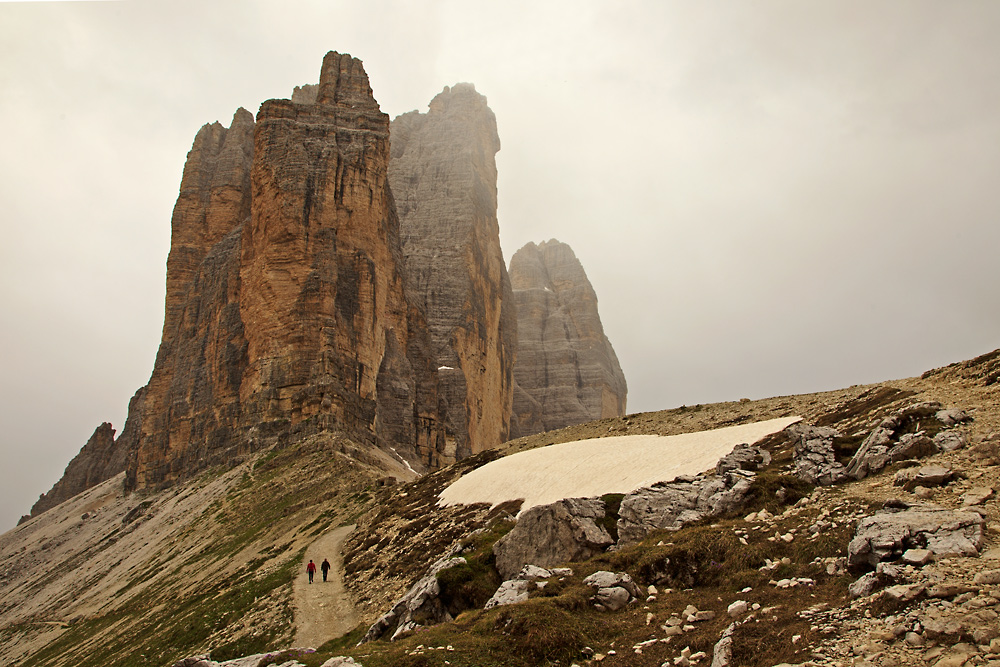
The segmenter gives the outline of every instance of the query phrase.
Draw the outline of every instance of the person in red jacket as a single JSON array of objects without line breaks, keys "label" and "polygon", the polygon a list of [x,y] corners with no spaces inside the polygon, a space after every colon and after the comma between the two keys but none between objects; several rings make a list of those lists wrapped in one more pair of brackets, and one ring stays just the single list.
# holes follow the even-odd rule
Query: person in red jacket
[{"label": "person in red jacket", "polygon": [[309,583],[313,583],[313,579],[317,568],[313,560],[310,560],[307,566],[306,570],[308,575]]}]

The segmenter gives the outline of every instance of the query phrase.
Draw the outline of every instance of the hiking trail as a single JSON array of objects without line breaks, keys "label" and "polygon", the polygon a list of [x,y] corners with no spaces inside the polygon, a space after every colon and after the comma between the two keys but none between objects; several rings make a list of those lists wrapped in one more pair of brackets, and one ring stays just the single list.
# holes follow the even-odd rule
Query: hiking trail
[{"label": "hiking trail", "polygon": [[[293,604],[296,629],[295,642],[297,646],[317,648],[327,641],[339,637],[353,629],[359,621],[353,604],[343,582],[343,563],[342,548],[347,536],[354,530],[355,525],[338,527],[323,534],[306,549],[305,557],[293,583]],[[317,570],[313,584],[309,584],[305,566],[311,558],[317,564]],[[323,581],[320,566],[324,558],[329,560],[331,566],[327,582]]]}]

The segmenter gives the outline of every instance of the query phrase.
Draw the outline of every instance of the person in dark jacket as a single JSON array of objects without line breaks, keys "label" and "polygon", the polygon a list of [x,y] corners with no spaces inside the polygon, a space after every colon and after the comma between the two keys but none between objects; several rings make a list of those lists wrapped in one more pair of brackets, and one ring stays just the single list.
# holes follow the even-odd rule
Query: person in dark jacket
[{"label": "person in dark jacket", "polygon": [[331,566],[327,559],[324,559],[320,567],[322,571],[323,581],[326,582],[327,580],[328,573],[331,568]]},{"label": "person in dark jacket", "polygon": [[306,570],[308,575],[309,583],[313,583],[314,575],[316,571],[316,566],[312,559],[310,560],[307,566]]}]

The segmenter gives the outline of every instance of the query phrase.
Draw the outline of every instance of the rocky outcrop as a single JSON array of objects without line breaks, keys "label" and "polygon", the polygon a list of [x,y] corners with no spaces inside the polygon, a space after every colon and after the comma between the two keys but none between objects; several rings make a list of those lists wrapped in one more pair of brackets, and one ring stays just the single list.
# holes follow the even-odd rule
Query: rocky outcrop
[{"label": "rocky outcrop", "polygon": [[827,427],[817,427],[799,423],[788,429],[794,440],[794,457],[795,475],[807,483],[826,486],[842,482],[847,477],[845,467],[837,461],[834,440],[841,435],[834,429]]},{"label": "rocky outcrop", "polygon": [[602,418],[623,416],[626,411],[626,382],[612,345],[605,335],[598,311],[597,297],[581,264],[569,246],[554,239],[537,244],[529,243],[516,252],[510,263],[510,274],[517,311],[518,355],[514,370],[515,381],[513,438]]},{"label": "rocky outcrop", "polygon": [[389,165],[389,177],[397,209],[410,294],[426,315],[444,408],[451,435],[444,451],[436,452],[429,464],[436,467],[499,444],[508,438],[513,390],[512,372],[516,350],[516,323],[509,281],[500,246],[498,228],[495,154],[500,147],[494,114],[471,83],[447,87],[430,102],[428,114],[409,112],[392,121],[392,159]]},{"label": "rocky outcrop", "polygon": [[860,480],[878,472],[891,463],[907,459],[924,457],[939,451],[951,451],[963,447],[965,443],[963,435],[940,431],[932,438],[921,429],[921,423],[926,427],[931,424],[937,428],[946,428],[971,420],[964,412],[956,410],[942,410],[940,403],[926,402],[912,405],[883,419],[863,442],[846,468],[846,474]]},{"label": "rocky outcrop", "polygon": [[61,478],[50,491],[42,495],[31,509],[30,516],[35,516],[73,496],[120,473],[125,467],[127,453],[121,446],[117,446],[114,436],[115,431],[110,423],[105,422],[98,427],[81,450],[70,462]]},{"label": "rocky outcrop", "polygon": [[705,518],[731,512],[739,508],[755,477],[753,472],[741,470],[732,470],[719,475],[680,477],[672,481],[633,491],[622,499],[617,526],[620,545],[640,541],[653,530],[677,530],[685,525]]},{"label": "rocky outcrop", "polygon": [[420,579],[393,605],[392,609],[381,617],[371,626],[362,639],[361,644],[387,636],[394,640],[402,634],[423,625],[431,625],[452,620],[451,616],[440,597],[441,590],[438,575],[445,570],[468,564],[465,558],[446,556],[433,564],[425,576]]},{"label": "rocky outcrop", "polygon": [[216,124],[203,127],[189,156],[174,216],[163,339],[141,410],[141,427],[126,479],[127,488],[161,486],[212,464],[226,463],[287,436],[337,428],[362,444],[392,443],[411,461],[432,461],[445,440],[440,418],[434,365],[422,313],[406,296],[398,224],[388,183],[389,123],[375,101],[360,61],[331,51],[324,60],[318,85],[299,88],[291,100],[269,100],[262,105],[256,121],[241,109],[228,130]]},{"label": "rocky outcrop", "polygon": [[551,504],[533,507],[521,514],[514,528],[493,546],[497,570],[504,579],[511,579],[526,565],[536,565],[544,568],[554,566],[564,562],[586,559],[600,553],[613,544],[615,540],[600,523],[605,517],[606,510],[604,502],[597,498],[573,498],[561,500]]},{"label": "rocky outcrop", "polygon": [[903,508],[890,507],[886,510],[860,520],[848,549],[848,564],[852,566],[866,566],[873,567],[880,562],[900,556],[909,549],[927,549],[937,558],[952,556],[976,556],[984,543],[984,519],[980,514],[969,511],[955,511],[931,505],[917,505]]}]

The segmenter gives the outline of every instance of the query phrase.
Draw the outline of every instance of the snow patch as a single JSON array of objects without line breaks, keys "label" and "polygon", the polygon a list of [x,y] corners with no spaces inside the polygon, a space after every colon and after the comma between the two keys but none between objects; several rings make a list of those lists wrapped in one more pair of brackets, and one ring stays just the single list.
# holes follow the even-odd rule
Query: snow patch
[{"label": "snow patch", "polygon": [[552,503],[565,498],[598,496],[610,493],[626,493],[683,475],[695,475],[712,468],[739,443],[754,443],[799,421],[801,417],[787,417],[705,431],[669,436],[643,435],[606,437],[552,445],[514,454],[488,463],[455,481],[440,494],[438,504],[443,506],[484,502],[494,505],[523,498],[522,512],[534,506]]}]

